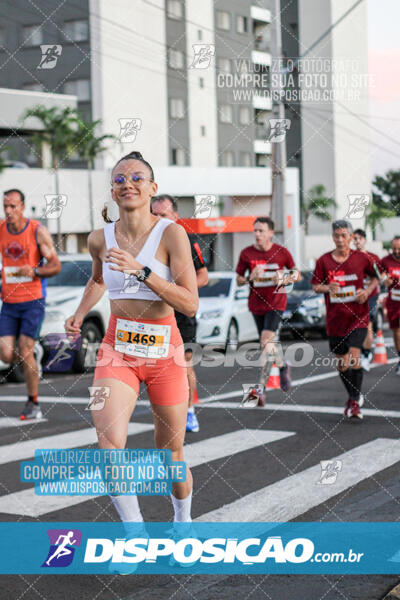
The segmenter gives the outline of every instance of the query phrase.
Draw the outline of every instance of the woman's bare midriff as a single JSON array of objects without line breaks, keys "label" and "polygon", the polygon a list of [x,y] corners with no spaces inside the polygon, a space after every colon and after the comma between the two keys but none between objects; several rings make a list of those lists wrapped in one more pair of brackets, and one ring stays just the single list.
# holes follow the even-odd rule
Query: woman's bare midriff
[{"label": "woman's bare midriff", "polygon": [[163,301],[136,300],[130,299],[124,300],[110,300],[111,313],[122,318],[140,319],[140,318],[153,320],[164,318],[172,314],[174,311],[170,305]]}]

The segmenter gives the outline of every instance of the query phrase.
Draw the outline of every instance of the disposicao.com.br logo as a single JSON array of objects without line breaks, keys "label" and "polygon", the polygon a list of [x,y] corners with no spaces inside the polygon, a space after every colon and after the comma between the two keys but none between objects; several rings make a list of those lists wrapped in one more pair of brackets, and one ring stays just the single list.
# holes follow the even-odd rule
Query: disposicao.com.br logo
[{"label": "disposicao.com.br logo", "polygon": [[266,562],[270,559],[276,563],[291,563],[296,564],[308,562],[355,562],[361,559],[364,553],[357,553],[350,549],[347,556],[343,553],[314,553],[315,549],[313,541],[307,538],[295,538],[290,540],[285,544],[280,536],[270,536],[264,541],[259,538],[253,537],[240,540],[229,538],[210,538],[202,540],[194,537],[184,537],[178,540],[167,538],[147,538],[117,539],[91,538],[87,540],[84,563],[104,563],[110,561],[114,563],[154,563],[167,557],[172,558],[182,565],[192,565],[196,563],[214,564],[219,563],[233,563],[237,561],[244,565],[261,564]]}]

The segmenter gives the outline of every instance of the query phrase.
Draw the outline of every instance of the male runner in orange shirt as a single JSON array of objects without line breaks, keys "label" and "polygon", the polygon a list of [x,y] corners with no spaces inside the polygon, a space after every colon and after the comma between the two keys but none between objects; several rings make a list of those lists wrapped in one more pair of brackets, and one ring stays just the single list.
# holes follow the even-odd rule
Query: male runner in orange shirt
[{"label": "male runner in orange shirt", "polygon": [[[42,418],[42,414],[38,402],[38,368],[34,355],[34,344],[39,335],[44,316],[45,304],[40,277],[50,277],[60,272],[61,266],[52,242],[51,236],[47,229],[35,220],[24,217],[25,200],[24,195],[20,190],[12,189],[4,192],[4,207],[5,219],[0,222],[0,247],[2,266],[2,286],[1,297],[3,302],[0,314],[0,359],[6,363],[22,361],[28,396],[23,412],[20,416],[21,420]],[[42,257],[46,259],[47,265],[38,266]],[[18,350],[13,348],[18,337]]]}]

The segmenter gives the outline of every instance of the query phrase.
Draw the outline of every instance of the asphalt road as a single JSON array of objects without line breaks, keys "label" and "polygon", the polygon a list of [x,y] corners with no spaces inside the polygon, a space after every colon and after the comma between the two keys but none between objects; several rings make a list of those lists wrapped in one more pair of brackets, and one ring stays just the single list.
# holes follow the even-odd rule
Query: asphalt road
[{"label": "asphalt road", "polygon": [[[309,363],[292,369],[294,385],[290,393],[271,390],[266,408],[244,409],[239,407],[243,384],[257,382],[257,367],[238,365],[233,354],[226,365],[197,367],[200,402],[197,412],[201,427],[199,433],[187,435],[186,445],[200,444],[188,455],[195,456],[197,447],[209,454],[192,469],[195,484],[192,509],[193,519],[229,521],[393,521],[398,520],[400,491],[398,447],[393,443],[399,438],[400,416],[399,377],[395,377],[394,348],[388,348],[390,363],[372,369],[364,378],[365,406],[363,423],[343,419],[344,391],[328,359],[327,342],[312,339]],[[171,599],[206,600],[240,598],[254,600],[378,600],[399,581],[397,576],[367,576],[235,575],[142,576],[25,575],[0,577],[0,598],[55,600],[78,598],[84,600]],[[1,384],[0,521],[114,521],[118,518],[107,496],[72,504],[54,505],[48,497],[33,498],[29,485],[19,482],[19,464],[23,455],[32,456],[32,447],[43,447],[43,437],[78,434],[78,446],[88,445],[86,429],[91,426],[90,413],[85,407],[92,375],[47,375],[40,385],[44,421],[23,426],[9,419],[19,415],[25,395],[24,384]],[[152,416],[143,390],[131,423],[148,425],[147,431],[133,433],[128,440],[128,447],[153,448]],[[169,498],[148,497],[139,499],[145,520],[167,521],[172,519],[172,509]],[[317,481],[321,472],[320,460],[342,460],[342,469],[322,500],[317,494]],[[284,348],[293,353],[293,342],[284,342]],[[299,349],[295,357],[298,362],[303,352]]]}]

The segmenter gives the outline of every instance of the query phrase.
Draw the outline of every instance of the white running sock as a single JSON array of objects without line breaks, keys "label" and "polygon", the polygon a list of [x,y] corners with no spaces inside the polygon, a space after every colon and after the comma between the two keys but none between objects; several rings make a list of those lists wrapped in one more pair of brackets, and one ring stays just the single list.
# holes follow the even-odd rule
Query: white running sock
[{"label": "white running sock", "polygon": [[192,406],[188,408],[188,413],[195,414],[195,411],[194,406]]},{"label": "white running sock", "polygon": [[173,494],[170,494],[174,510],[174,522],[192,522],[191,515],[192,489],[189,494],[185,499],[180,499],[176,498]]},{"label": "white running sock", "polygon": [[122,522],[143,522],[143,517],[141,513],[139,504],[138,499],[136,495],[121,495],[117,496],[110,496],[111,499],[117,512],[120,517]]}]

